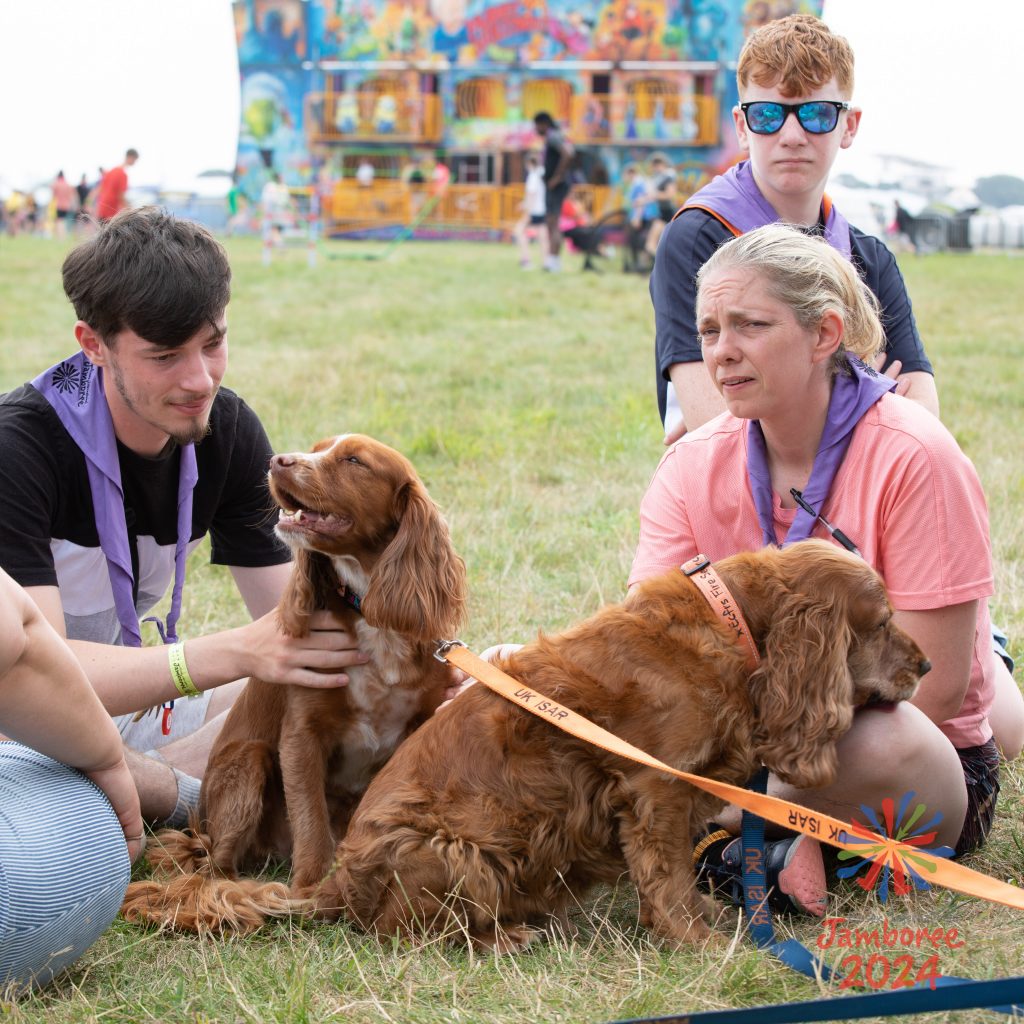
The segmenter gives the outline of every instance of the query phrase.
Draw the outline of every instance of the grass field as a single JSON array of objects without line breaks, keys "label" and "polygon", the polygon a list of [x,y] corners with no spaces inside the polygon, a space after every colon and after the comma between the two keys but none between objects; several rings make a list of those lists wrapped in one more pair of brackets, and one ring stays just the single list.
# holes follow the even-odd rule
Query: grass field
[{"label": "grass field", "polygon": [[[654,399],[653,320],[644,279],[614,273],[521,274],[510,246],[408,243],[383,262],[323,259],[311,270],[301,252],[289,252],[265,269],[256,240],[228,243],[236,280],[229,314],[232,360],[226,381],[258,411],[277,450],[293,450],[341,430],[371,433],[409,455],[444,510],[469,571],[472,608],[463,638],[475,649],[562,628],[622,596],[636,538],[638,501],[663,449]],[[637,926],[634,896],[625,886],[578,908],[579,937],[553,940],[518,958],[480,958],[456,946],[381,944],[346,928],[282,923],[246,940],[207,941],[149,933],[117,922],[69,973],[43,993],[0,1008],[11,1021],[569,1021],[594,1022],[817,997],[829,990],[783,969],[740,937],[728,948],[669,953],[654,946]],[[903,266],[923,337],[936,368],[944,421],[977,466],[989,498],[997,583],[992,614],[1024,655],[1024,461],[1024,374],[1019,326],[1021,264],[1010,255],[904,257]],[[22,238],[0,242],[0,391],[19,384],[74,348],[73,316],[60,287],[61,244]],[[961,948],[938,950],[941,973],[985,978],[1022,973],[1024,936],[1019,913],[939,891],[882,904],[853,886],[840,890],[831,910],[862,928],[881,927],[882,920],[959,929]],[[1023,778],[1019,762],[1005,768],[997,831],[970,866],[1021,885],[1024,878]],[[185,637],[239,623],[245,614],[227,573],[207,564],[203,547],[191,561],[182,626]],[[781,922],[780,929],[813,945],[821,926],[805,919]],[[735,933],[738,919],[724,910],[721,928]],[[993,1019],[979,1012],[956,1015],[957,1020]]]}]

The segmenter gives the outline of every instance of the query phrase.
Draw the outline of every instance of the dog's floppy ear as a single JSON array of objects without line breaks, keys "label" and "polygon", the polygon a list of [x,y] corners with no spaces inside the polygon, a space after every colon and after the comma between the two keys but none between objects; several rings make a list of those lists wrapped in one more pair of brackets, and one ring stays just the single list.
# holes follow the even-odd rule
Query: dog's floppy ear
[{"label": "dog's floppy ear", "polygon": [[817,788],[834,782],[838,765],[835,742],[852,725],[852,684],[846,660],[852,637],[847,619],[834,595],[825,593],[814,598],[800,593],[788,593],[773,611],[764,644],[765,658],[748,683],[757,718],[754,735],[757,755],[780,779],[800,788]]},{"label": "dog's floppy ear", "polygon": [[368,623],[430,640],[452,638],[461,626],[465,601],[465,565],[452,548],[447,524],[420,481],[412,479],[400,488],[395,497],[395,512],[399,525],[395,537],[385,550],[372,571],[360,610]]}]

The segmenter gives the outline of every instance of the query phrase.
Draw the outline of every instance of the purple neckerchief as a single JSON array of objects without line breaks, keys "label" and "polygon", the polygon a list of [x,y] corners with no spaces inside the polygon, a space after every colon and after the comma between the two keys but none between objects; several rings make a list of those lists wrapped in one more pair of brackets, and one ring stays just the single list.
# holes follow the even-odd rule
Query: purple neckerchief
[{"label": "purple neckerchief", "polygon": [[[81,352],[43,372],[31,382],[53,408],[65,428],[85,457],[92,496],[94,516],[101,548],[105,556],[123,641],[128,646],[141,647],[140,625],[132,596],[134,583],[116,441],[112,422],[102,385],[102,370],[96,367]],[[192,493],[198,476],[194,446],[190,444],[181,448],[178,496],[174,586],[166,626],[153,616],[164,643],[177,642],[176,624],[180,614],[187,550],[192,528]]]},{"label": "purple neckerchief", "polygon": [[[723,174],[718,176],[688,199],[682,209],[701,208],[717,215],[742,234],[762,226],[780,221],[779,215],[760,191],[754,179],[749,161],[744,161],[730,168]],[[851,258],[850,229],[848,222],[830,201],[824,227],[824,239],[847,259]]]},{"label": "purple neckerchief", "polygon": [[[803,496],[810,506],[820,512],[851,441],[854,429],[866,411],[896,386],[896,381],[877,373],[847,352],[853,376],[840,372],[834,380],[824,428],[809,480],[803,490]],[[747,468],[750,486],[766,546],[777,546],[774,526],[773,495],[764,436],[759,420],[751,420],[748,425]],[[809,538],[818,519],[799,507],[782,547]]]}]

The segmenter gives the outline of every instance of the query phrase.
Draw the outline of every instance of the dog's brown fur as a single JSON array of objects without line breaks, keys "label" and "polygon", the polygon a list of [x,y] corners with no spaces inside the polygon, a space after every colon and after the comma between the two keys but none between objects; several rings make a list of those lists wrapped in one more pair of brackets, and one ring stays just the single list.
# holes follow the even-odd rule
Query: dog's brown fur
[{"label": "dog's brown fur", "polygon": [[[691,862],[691,838],[723,803],[685,783],[569,736],[478,684],[444,708],[404,743],[369,787],[337,852],[338,868],[314,896],[319,911],[385,934],[415,930],[466,935],[477,947],[516,950],[530,943],[536,925],[558,918],[593,884],[628,874],[638,889],[643,924],[673,944],[708,937]],[[912,639],[896,626],[880,578],[867,564],[826,542],[810,541],[787,548],[734,555],[715,564],[740,606],[764,660],[751,676],[742,651],[690,580],[678,571],[639,584],[623,605],[610,607],[561,636],[544,637],[500,663],[511,676],[675,767],[742,785],[763,761],[782,779],[802,788],[831,784],[837,770],[836,742],[851,726],[855,706],[875,697],[891,701],[909,698],[928,664]]]},{"label": "dog's brown fur", "polygon": [[[251,679],[233,707],[213,749],[202,785],[198,833],[164,831],[151,845],[149,858],[155,874],[170,879],[131,884],[122,909],[123,915],[192,930],[257,927],[268,913],[288,913],[330,870],[335,847],[369,781],[403,739],[435,711],[450,680],[448,670],[433,657],[436,640],[453,636],[461,623],[465,600],[465,567],[451,545],[447,526],[410,464],[401,454],[364,435],[346,435],[319,442],[310,452],[273,456],[269,476],[271,492],[282,510],[277,531],[295,552],[292,580],[278,607],[283,632],[292,636],[306,636],[313,611],[332,609],[372,661],[346,669],[350,682],[343,688],[317,689]],[[260,867],[269,857],[291,857],[293,887],[236,879],[238,871]],[[361,615],[342,600],[337,591],[342,584],[361,596]]]}]

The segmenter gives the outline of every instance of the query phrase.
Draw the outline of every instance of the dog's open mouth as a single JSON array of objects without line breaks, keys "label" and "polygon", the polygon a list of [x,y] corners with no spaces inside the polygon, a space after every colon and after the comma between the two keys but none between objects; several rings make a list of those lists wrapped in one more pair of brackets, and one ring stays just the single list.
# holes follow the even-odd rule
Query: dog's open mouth
[{"label": "dog's open mouth", "polygon": [[329,536],[335,536],[345,532],[352,527],[352,518],[317,511],[304,506],[290,494],[279,491],[276,497],[281,507],[278,520],[277,529],[284,533],[313,533]]}]

